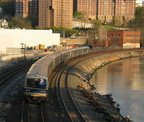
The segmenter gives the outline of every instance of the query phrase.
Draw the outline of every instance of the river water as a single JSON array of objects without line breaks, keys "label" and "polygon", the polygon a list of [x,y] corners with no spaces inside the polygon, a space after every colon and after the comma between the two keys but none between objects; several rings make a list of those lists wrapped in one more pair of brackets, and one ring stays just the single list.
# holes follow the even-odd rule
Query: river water
[{"label": "river water", "polygon": [[112,96],[117,103],[121,105],[120,106],[121,110],[120,111],[121,113],[125,118],[128,114],[134,122],[144,122],[144,57],[137,57],[135,58],[131,58],[123,60],[112,62],[114,63],[109,64],[102,68],[98,70],[97,71],[93,76],[91,80],[91,83],[95,84],[96,89],[96,93],[97,92],[101,94],[107,94],[112,93]]}]

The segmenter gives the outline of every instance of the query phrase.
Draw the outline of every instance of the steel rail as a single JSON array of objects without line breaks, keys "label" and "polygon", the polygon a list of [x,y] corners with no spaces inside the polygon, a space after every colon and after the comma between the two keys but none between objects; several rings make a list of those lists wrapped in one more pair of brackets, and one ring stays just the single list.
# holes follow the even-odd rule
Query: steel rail
[{"label": "steel rail", "polygon": [[44,115],[42,105],[42,103],[38,104],[36,104],[28,103],[24,101],[22,106],[21,113],[21,122],[26,122],[24,121],[29,122],[34,122],[32,121],[38,122],[36,121],[44,122]]},{"label": "steel rail", "polygon": [[8,71],[4,74],[0,76],[0,85],[7,81],[7,80],[15,75],[19,72],[25,69],[31,68],[29,67],[31,66],[33,62],[29,63],[27,63],[22,65],[18,67],[14,67],[12,70]]},{"label": "steel rail", "polygon": [[[67,64],[68,65],[63,66],[63,70],[62,68],[59,74],[57,88],[58,88],[57,92],[61,105],[61,106],[63,109],[63,111],[66,117],[67,121],[76,122],[85,122],[86,120],[86,116],[83,115],[80,111],[72,97],[72,96],[69,89],[68,78],[69,73],[72,68],[78,63],[84,60],[85,59],[89,58],[89,56],[85,57],[84,59],[84,57],[81,59],[77,61],[74,60],[74,61]],[[65,78],[62,78],[63,77]]]}]

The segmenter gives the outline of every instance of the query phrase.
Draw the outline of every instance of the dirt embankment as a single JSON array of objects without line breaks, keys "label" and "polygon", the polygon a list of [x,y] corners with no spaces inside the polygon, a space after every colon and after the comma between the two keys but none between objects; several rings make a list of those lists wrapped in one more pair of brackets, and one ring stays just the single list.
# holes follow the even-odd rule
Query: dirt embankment
[{"label": "dirt embankment", "polygon": [[140,56],[144,56],[144,52],[142,51],[129,51],[125,52],[120,52],[108,54],[103,55],[99,56],[92,57],[92,58],[82,62],[75,67],[72,74],[73,74],[71,79],[75,79],[75,83],[73,81],[73,85],[75,84],[75,86],[80,93],[85,99],[85,100],[93,109],[95,114],[98,118],[102,118],[105,120],[103,121],[116,122],[114,121],[120,122],[124,122],[131,121],[129,117],[123,117],[120,113],[120,107],[113,99],[111,94],[103,95],[98,94],[100,93],[95,93],[93,92],[95,88],[94,85],[91,85],[90,80],[95,71],[96,71],[102,67],[114,61],[128,58]]}]

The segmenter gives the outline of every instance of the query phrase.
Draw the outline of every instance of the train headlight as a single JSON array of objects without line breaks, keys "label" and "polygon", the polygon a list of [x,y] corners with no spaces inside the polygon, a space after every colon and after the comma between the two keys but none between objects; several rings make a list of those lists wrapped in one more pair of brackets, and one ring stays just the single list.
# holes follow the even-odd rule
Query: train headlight
[{"label": "train headlight", "polygon": [[27,92],[31,91],[29,89],[25,89],[26,93]]},{"label": "train headlight", "polygon": [[44,91],[40,91],[43,93],[46,93],[45,89]]}]

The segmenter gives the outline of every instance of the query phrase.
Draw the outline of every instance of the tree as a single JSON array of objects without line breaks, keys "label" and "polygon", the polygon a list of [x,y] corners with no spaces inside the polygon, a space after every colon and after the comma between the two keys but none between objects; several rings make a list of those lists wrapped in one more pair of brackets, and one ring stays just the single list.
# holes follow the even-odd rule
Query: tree
[{"label": "tree", "polygon": [[31,29],[32,29],[32,26],[31,21],[27,20],[28,19],[14,17],[11,19],[11,21],[14,25],[14,27],[18,27],[22,29],[22,28]]},{"label": "tree", "polygon": [[61,30],[60,29],[59,27],[52,26],[49,28],[53,30],[54,33],[55,31],[55,33]]},{"label": "tree", "polygon": [[114,16],[112,20],[111,25],[116,26],[120,26],[121,24],[121,23],[120,19],[117,19],[121,17],[115,16]]},{"label": "tree", "polygon": [[69,37],[74,34],[77,35],[78,34],[77,30],[73,29],[69,29],[64,27],[59,27],[51,26],[53,27],[49,27],[53,30],[53,32],[62,34],[60,35],[64,37],[66,36]]},{"label": "tree", "polygon": [[6,15],[14,16],[15,14],[15,1],[10,1],[6,0],[1,2],[0,3],[0,8],[1,6],[3,10],[3,14]]},{"label": "tree", "polygon": [[38,17],[36,16],[31,16],[27,18],[29,19],[27,20],[31,21],[32,25],[32,28],[36,28],[34,27],[38,26]]},{"label": "tree", "polygon": [[82,12],[76,11],[73,13],[73,18],[79,19],[83,18],[84,14]]},{"label": "tree", "polygon": [[138,29],[144,28],[144,22],[143,24],[144,18],[144,7],[138,7],[136,8],[135,19],[130,21],[129,20],[128,26],[129,28],[133,28]]},{"label": "tree", "polygon": [[99,25],[98,32],[99,32],[98,35],[99,40],[107,40],[107,30],[105,26],[101,25],[100,27]]},{"label": "tree", "polygon": [[98,38],[98,33],[99,35],[98,28],[102,25],[101,21],[97,20],[92,20],[93,27],[91,31],[92,35],[93,40],[94,39]]},{"label": "tree", "polygon": [[116,28],[110,25],[105,25],[105,28],[108,30],[106,31],[111,31],[118,30]]},{"label": "tree", "polygon": [[41,30],[42,28],[38,26],[35,26],[36,31],[37,30]]},{"label": "tree", "polygon": [[8,25],[11,30],[14,26],[14,23],[13,22],[9,22]]}]

